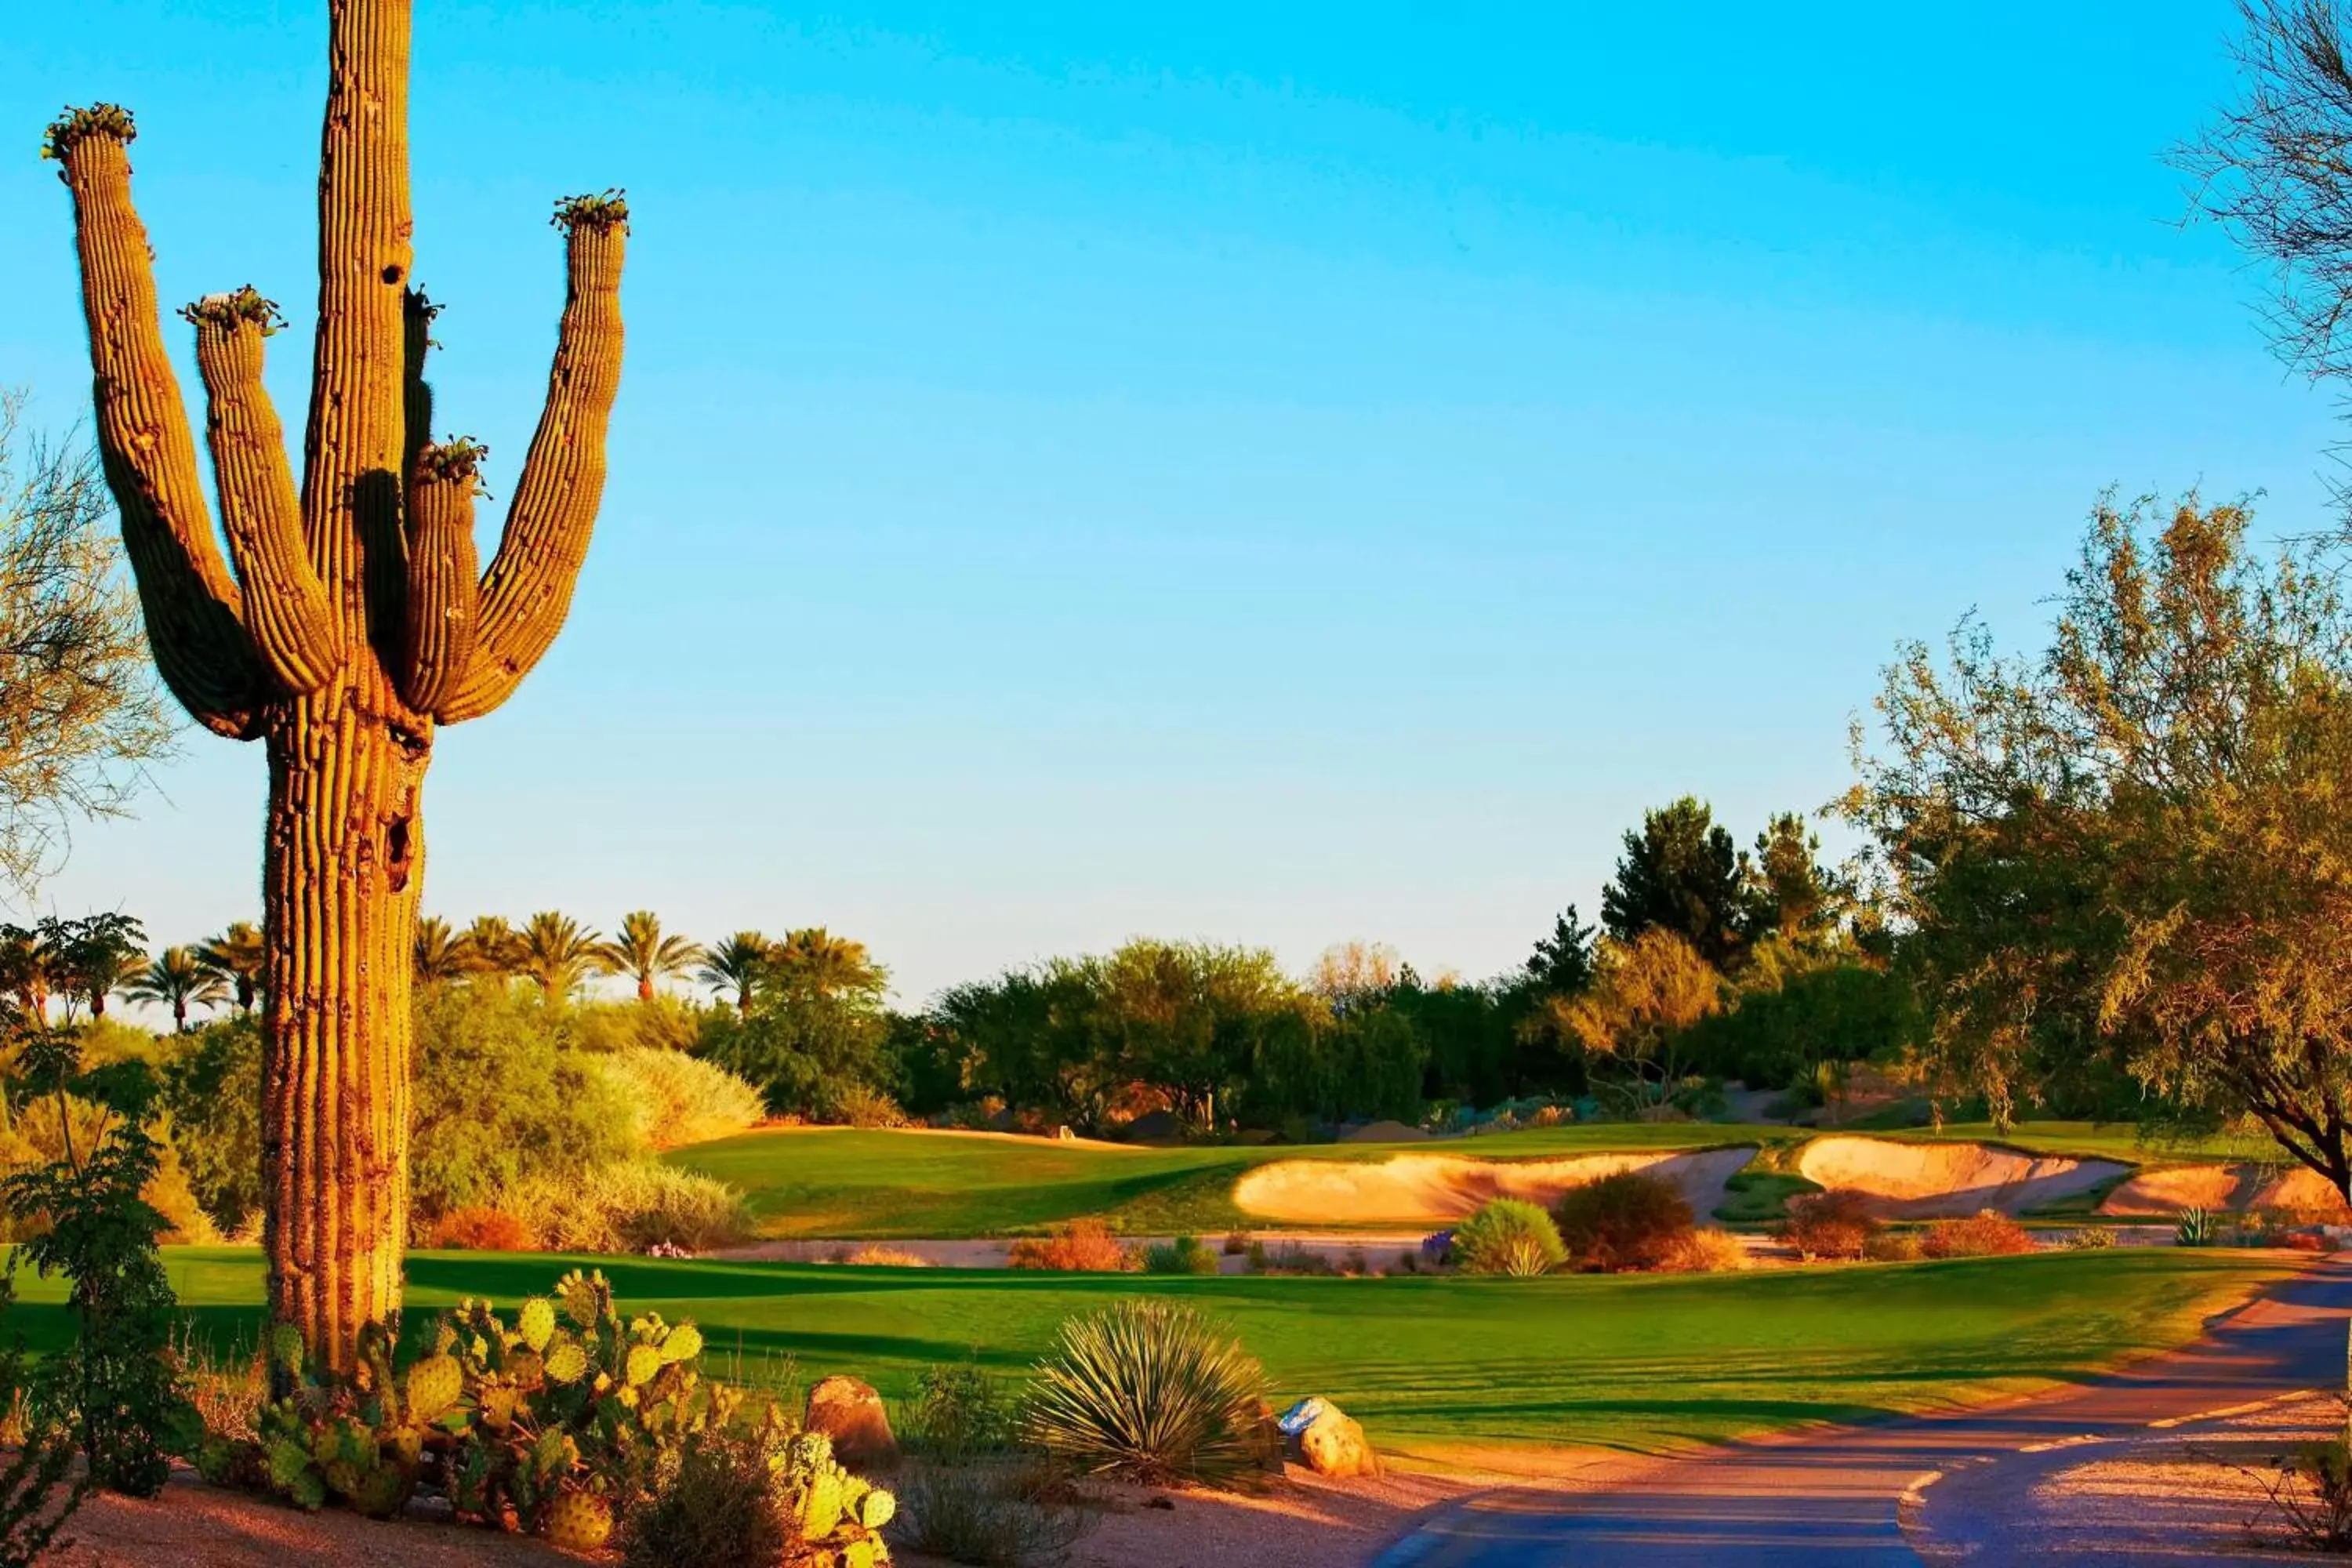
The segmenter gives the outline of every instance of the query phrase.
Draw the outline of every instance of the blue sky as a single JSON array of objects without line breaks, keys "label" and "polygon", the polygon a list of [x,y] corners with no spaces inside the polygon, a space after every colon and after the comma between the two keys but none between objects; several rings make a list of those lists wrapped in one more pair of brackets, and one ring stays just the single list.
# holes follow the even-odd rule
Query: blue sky
[{"label": "blue sky", "polygon": [[[2272,527],[2318,526],[2334,405],[2269,357],[2252,310],[2263,286],[2212,230],[2182,227],[2179,182],[2159,160],[2227,91],[2228,1],[1967,7],[1506,5],[835,5],[417,1],[417,276],[447,307],[436,379],[444,422],[488,441],[499,494],[534,421],[561,290],[553,197],[623,184],[637,216],[624,300],[632,334],[603,521],[564,637],[512,704],[442,737],[428,794],[427,908],[457,917],[559,906],[606,927],[641,905],[697,933],[821,923],[868,941],[909,998],[999,966],[1151,932],[1267,943],[1297,966],[1332,940],[1386,940],[1424,968],[1486,974],[1517,962],[1566,901],[1594,908],[1621,831],[1647,805],[1696,791],[1748,837],[1772,808],[1818,806],[1848,779],[1845,731],[1898,637],[1938,635],[1971,605],[2025,637],[2102,489],[2263,492]],[[324,8],[314,0],[84,0],[12,17],[0,100],[25,155],[0,162],[0,374],[64,423],[86,383],[65,195],[31,151],[58,104],[115,98],[138,111],[137,181],[167,301],[253,281],[295,319],[270,372],[282,409],[303,401]],[[83,830],[50,902],[130,908],[176,941],[255,910],[261,755],[194,734],[132,822]]]}]

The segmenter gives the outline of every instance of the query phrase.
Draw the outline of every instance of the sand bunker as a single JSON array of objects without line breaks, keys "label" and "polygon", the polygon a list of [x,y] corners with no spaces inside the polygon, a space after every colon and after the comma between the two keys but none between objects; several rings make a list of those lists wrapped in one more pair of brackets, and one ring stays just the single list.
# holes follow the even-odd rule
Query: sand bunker
[{"label": "sand bunker", "polygon": [[1885,1214],[1904,1217],[1937,1217],[1970,1215],[1987,1208],[2011,1215],[2090,1193],[2128,1173],[2130,1167],[2113,1162],[2029,1155],[2005,1149],[1969,1142],[1912,1142],[1843,1135],[1817,1138],[1805,1144],[1798,1158],[1798,1172],[1823,1187],[1857,1191],[1873,1197]]},{"label": "sand bunker", "polygon": [[2140,1172],[2117,1186],[2100,1205],[2101,1214],[2121,1216],[2169,1216],[2189,1207],[2221,1210],[2280,1209],[2300,1214],[2337,1217],[2348,1213],[2343,1198],[2324,1177],[2304,1166],[2284,1172],[2255,1165],[2200,1165]]},{"label": "sand bunker", "polygon": [[1455,1156],[1399,1155],[1379,1163],[1294,1159],[1259,1166],[1240,1177],[1233,1199],[1244,1212],[1260,1218],[1307,1224],[1441,1224],[1461,1218],[1496,1197],[1515,1197],[1549,1205],[1564,1192],[1612,1174],[1637,1169],[1675,1182],[1702,1220],[1724,1202],[1726,1181],[1748,1163],[1755,1150],[1741,1147],[1682,1153],[1654,1152],[1608,1153],[1527,1162],[1484,1161]]}]

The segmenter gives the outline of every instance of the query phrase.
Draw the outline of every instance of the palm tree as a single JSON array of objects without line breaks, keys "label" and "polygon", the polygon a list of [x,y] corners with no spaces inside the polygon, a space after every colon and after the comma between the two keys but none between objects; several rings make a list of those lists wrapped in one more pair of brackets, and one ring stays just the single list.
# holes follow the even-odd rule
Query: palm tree
[{"label": "palm tree", "polygon": [[716,946],[705,950],[698,980],[719,994],[732,989],[739,1011],[748,1012],[750,999],[762,966],[770,962],[777,945],[757,931],[740,931]]},{"label": "palm tree", "polygon": [[220,973],[206,966],[194,949],[180,946],[168,948],[119,986],[125,998],[132,1002],[171,1006],[177,1032],[186,1033],[188,1007],[193,1003],[215,1007],[234,995],[229,982]]},{"label": "palm tree", "polygon": [[518,971],[536,983],[550,998],[568,997],[595,970],[600,944],[599,934],[555,910],[533,913],[521,934],[522,959]]},{"label": "palm tree", "polygon": [[606,973],[634,978],[640,1002],[652,1002],[658,980],[686,973],[703,959],[702,950],[683,936],[663,934],[658,919],[650,910],[627,913],[616,939],[597,944],[594,958]]},{"label": "palm tree", "polygon": [[884,978],[862,942],[835,936],[821,927],[796,929],[772,949],[768,957],[782,979],[799,990],[828,995],[838,992],[878,987]]},{"label": "palm tree", "polygon": [[442,984],[458,979],[472,971],[472,959],[466,939],[453,934],[446,921],[439,917],[419,917],[414,948],[414,979],[420,984]]},{"label": "palm tree", "polygon": [[455,943],[460,953],[459,961],[466,973],[508,979],[522,972],[523,941],[504,918],[493,915],[478,916]]},{"label": "palm tree", "polygon": [[266,964],[266,950],[262,932],[249,921],[232,921],[223,933],[195,947],[197,961],[232,984],[238,1010],[249,1012],[256,1003]]}]

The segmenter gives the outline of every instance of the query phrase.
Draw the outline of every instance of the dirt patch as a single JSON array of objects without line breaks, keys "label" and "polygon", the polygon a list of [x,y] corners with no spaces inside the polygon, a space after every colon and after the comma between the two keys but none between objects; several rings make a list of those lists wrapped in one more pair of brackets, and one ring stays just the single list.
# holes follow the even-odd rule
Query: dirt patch
[{"label": "dirt patch", "polygon": [[2284,1173],[2261,1166],[2201,1165],[2138,1172],[2116,1187],[2100,1205],[2100,1213],[2122,1216],[2170,1216],[2188,1207],[2237,1211],[2275,1209],[2339,1220],[2352,1213],[2334,1187],[2315,1173],[2301,1167]]},{"label": "dirt patch", "polygon": [[1337,1142],[1355,1143],[1390,1143],[1429,1141],[1433,1135],[1424,1129],[1406,1125],[1391,1120],[1377,1121],[1340,1133]]},{"label": "dirt patch", "polygon": [[177,1474],[156,1499],[142,1500],[100,1494],[88,1500],[64,1531],[74,1543],[43,1559],[58,1568],[163,1568],[166,1564],[205,1568],[287,1568],[290,1564],[332,1565],[336,1568],[560,1568],[583,1563],[536,1541],[425,1518],[378,1523],[336,1509],[311,1514],[245,1494],[211,1487],[184,1474]]},{"label": "dirt patch", "polygon": [[1602,1153],[1549,1160],[1517,1162],[1483,1161],[1453,1156],[1400,1155],[1375,1163],[1300,1159],[1261,1165],[1244,1173],[1234,1185],[1234,1201],[1244,1212],[1262,1218],[1307,1224],[1440,1224],[1461,1218],[1496,1197],[1519,1198],[1549,1205],[1566,1191],[1624,1171],[1643,1170],[1676,1183],[1701,1217],[1723,1204],[1727,1180],[1748,1163],[1755,1150],[1744,1147],[1697,1152]]},{"label": "dirt patch", "polygon": [[1853,1190],[1869,1195],[1886,1214],[1903,1217],[1965,1216],[1987,1208],[2011,1215],[2088,1194],[2128,1173],[2130,1167],[2113,1162],[2032,1155],[1994,1146],[1968,1142],[1912,1142],[1835,1134],[1811,1140],[1798,1155],[1798,1173],[1825,1188]]}]

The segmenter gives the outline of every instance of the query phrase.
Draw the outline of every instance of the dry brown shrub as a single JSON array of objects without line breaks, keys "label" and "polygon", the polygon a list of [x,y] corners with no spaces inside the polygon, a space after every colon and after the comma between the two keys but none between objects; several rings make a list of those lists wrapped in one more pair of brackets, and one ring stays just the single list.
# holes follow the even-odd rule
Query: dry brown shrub
[{"label": "dry brown shrub", "polygon": [[1138,1268],[1138,1261],[1099,1219],[1081,1219],[1055,1228],[1045,1237],[1021,1238],[1013,1243],[1008,1258],[1009,1268],[1066,1271],[1127,1272]]},{"label": "dry brown shrub", "polygon": [[2037,1250],[2032,1235],[2016,1221],[1988,1208],[1969,1218],[1941,1220],[1928,1226],[1921,1239],[1921,1250],[1929,1258],[1950,1258],[2021,1255]]},{"label": "dry brown shrub", "polygon": [[1678,1237],[1669,1244],[1656,1266],[1661,1273],[1706,1273],[1737,1271],[1750,1266],[1746,1249],[1737,1237],[1724,1228],[1709,1227],[1698,1229]]},{"label": "dry brown shrub", "polygon": [[887,1246],[869,1244],[849,1253],[844,1261],[847,1266],[861,1267],[925,1268],[932,1266],[929,1259],[904,1249]]},{"label": "dry brown shrub", "polygon": [[488,1206],[469,1206],[451,1211],[436,1223],[431,1237],[434,1247],[445,1249],[499,1252],[523,1252],[536,1249],[538,1240],[525,1222],[500,1209]]},{"label": "dry brown shrub", "polygon": [[1848,1189],[1834,1189],[1791,1198],[1787,1205],[1788,1217],[1773,1234],[1805,1258],[1850,1260],[1863,1258],[1871,1241],[1884,1228],[1866,1194]]}]

